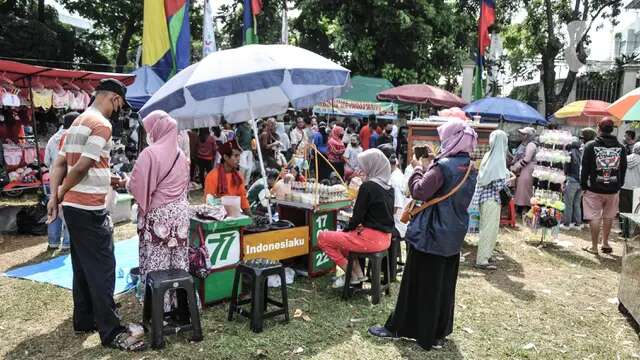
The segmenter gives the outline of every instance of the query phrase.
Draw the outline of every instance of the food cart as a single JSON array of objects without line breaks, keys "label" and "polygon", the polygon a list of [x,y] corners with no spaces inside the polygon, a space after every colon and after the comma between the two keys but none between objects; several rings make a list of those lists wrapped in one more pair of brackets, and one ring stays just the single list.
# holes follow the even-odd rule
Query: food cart
[{"label": "food cart", "polygon": [[203,220],[193,215],[190,222],[190,230],[189,237],[192,244],[198,247],[204,241],[210,257],[210,262],[207,273],[204,279],[194,277],[200,298],[204,304],[209,305],[219,302],[231,297],[233,281],[236,267],[242,259],[241,252],[243,233],[243,228],[251,224],[252,220],[247,215],[236,218],[229,218],[222,220]]},{"label": "food cart", "polygon": [[638,324],[640,324],[640,226],[640,214],[622,213],[623,225],[627,228],[625,232],[626,237],[624,242],[622,262],[618,295],[619,303],[619,308],[622,313],[627,314]]},{"label": "food cart", "polygon": [[337,227],[337,223],[338,211],[351,207],[353,203],[350,199],[343,200],[315,205],[283,200],[275,200],[280,217],[288,219],[303,230],[308,241],[306,247],[304,255],[300,260],[302,265],[306,267],[306,271],[309,277],[316,277],[335,270],[335,265],[322,250],[318,247],[318,236],[320,232],[327,231],[335,231]]}]

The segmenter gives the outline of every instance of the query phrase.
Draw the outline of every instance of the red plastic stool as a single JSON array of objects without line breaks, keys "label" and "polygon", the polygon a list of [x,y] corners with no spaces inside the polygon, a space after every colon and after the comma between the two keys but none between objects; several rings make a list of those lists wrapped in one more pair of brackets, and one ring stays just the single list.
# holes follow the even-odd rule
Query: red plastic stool
[{"label": "red plastic stool", "polygon": [[501,216],[500,220],[500,224],[501,226],[506,225],[511,227],[514,228],[516,227],[516,210],[515,201],[513,198],[509,201],[507,215],[508,216],[504,217]]}]

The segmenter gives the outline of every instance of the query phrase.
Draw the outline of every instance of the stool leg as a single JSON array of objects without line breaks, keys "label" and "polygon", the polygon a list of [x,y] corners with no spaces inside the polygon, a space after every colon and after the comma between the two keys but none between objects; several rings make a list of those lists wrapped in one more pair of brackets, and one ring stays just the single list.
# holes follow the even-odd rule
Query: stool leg
[{"label": "stool leg", "polygon": [[266,312],[268,307],[268,277],[265,277],[265,283],[263,293],[263,312]]},{"label": "stool leg", "polygon": [[286,277],[284,269],[283,268],[280,272],[281,286],[281,293],[283,309],[284,310],[285,322],[289,322],[288,301],[287,286],[286,281]]},{"label": "stool leg", "polygon": [[349,298],[351,294],[350,284],[351,280],[351,276],[354,258],[351,253],[350,253],[348,257],[348,261],[347,268],[345,275],[345,282],[344,284],[342,297],[345,299]]},{"label": "stool leg", "polygon": [[151,287],[145,283],[145,290],[143,308],[143,323],[146,327],[147,326],[151,319],[152,311],[152,298]]},{"label": "stool leg", "polygon": [[189,312],[192,328],[192,332],[191,341],[198,342],[203,340],[203,337],[200,319],[194,285],[191,281],[190,285],[185,289]]},{"label": "stool leg", "polygon": [[373,266],[370,266],[371,276],[371,290],[372,304],[376,305],[380,302],[381,284],[381,274],[382,258],[378,257],[373,260],[372,262],[370,258],[370,264]]},{"label": "stool leg", "polygon": [[252,308],[251,323],[251,327],[254,332],[258,333],[262,332],[263,324],[264,304],[263,306],[264,298],[263,299],[264,292],[264,288],[266,285],[266,279],[261,276],[257,276],[254,280],[252,295]]},{"label": "stool leg", "polygon": [[164,325],[164,296],[167,290],[159,289],[152,289],[152,322],[151,333],[152,343],[151,345],[153,349],[161,349],[165,346],[164,339],[163,331]]},{"label": "stool leg", "polygon": [[228,321],[232,321],[234,312],[236,312],[237,308],[237,303],[238,291],[239,283],[241,276],[241,272],[236,269],[234,277],[234,281],[233,283],[231,299],[229,307],[228,316]]},{"label": "stool leg", "polygon": [[[385,273],[385,285],[386,285],[385,289],[385,293],[387,296],[390,295],[391,282],[392,282],[396,281],[394,273],[392,278],[391,276],[390,278],[391,270],[389,266],[389,261],[387,261],[387,265]],[[387,259],[389,258],[389,254],[387,251]]]}]

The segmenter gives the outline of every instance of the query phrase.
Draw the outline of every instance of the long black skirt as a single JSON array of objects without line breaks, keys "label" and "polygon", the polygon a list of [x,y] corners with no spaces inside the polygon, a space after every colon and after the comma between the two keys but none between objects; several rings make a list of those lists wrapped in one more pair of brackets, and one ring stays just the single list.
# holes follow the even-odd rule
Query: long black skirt
[{"label": "long black skirt", "polygon": [[429,350],[439,339],[443,339],[453,332],[455,294],[460,258],[459,254],[449,257],[426,254],[409,247],[406,263],[395,310],[388,318],[385,328],[398,337],[414,338],[422,348]]}]

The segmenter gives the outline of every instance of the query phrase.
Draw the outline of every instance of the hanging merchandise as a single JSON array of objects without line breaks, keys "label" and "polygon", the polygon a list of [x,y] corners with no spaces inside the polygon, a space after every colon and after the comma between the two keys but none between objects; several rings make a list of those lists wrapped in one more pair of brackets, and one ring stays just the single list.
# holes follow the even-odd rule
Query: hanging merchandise
[{"label": "hanging merchandise", "polygon": [[574,140],[569,132],[558,130],[545,130],[539,137],[540,146],[535,158],[537,163],[532,174],[534,181],[534,195],[531,199],[531,210],[523,215],[523,220],[526,225],[535,230],[541,229],[542,233],[541,243],[548,236],[557,237],[565,206],[563,199],[563,186],[566,180],[564,169],[565,165],[571,161],[570,155],[567,147]]}]

